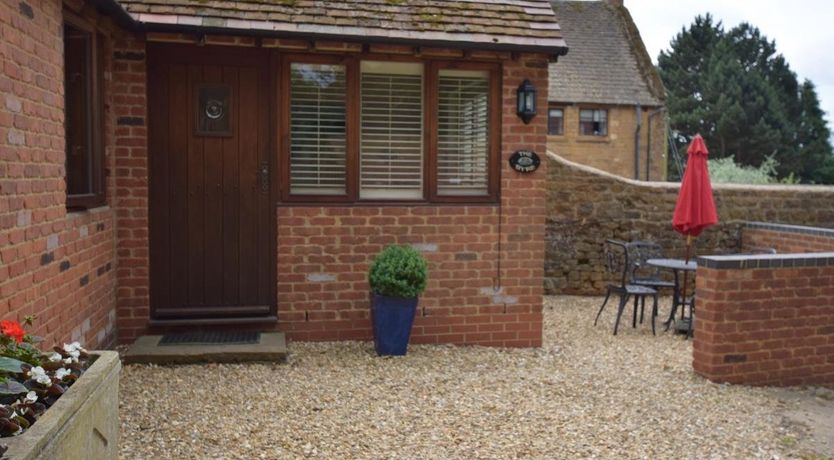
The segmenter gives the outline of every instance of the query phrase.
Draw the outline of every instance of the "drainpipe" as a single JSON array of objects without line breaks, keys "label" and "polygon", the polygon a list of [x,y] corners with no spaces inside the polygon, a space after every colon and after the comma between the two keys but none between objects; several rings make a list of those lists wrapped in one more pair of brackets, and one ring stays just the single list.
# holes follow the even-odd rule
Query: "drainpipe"
[{"label": "drainpipe", "polygon": [[649,113],[648,117],[647,138],[647,148],[646,171],[646,180],[650,182],[651,149],[652,145],[652,119],[657,115],[665,111],[666,109],[665,107],[661,107]]},{"label": "drainpipe", "polygon": [[640,134],[642,125],[641,108],[640,104],[638,103],[635,108],[636,112],[635,144],[634,151],[634,162],[635,168],[634,179],[639,181],[640,177]]}]

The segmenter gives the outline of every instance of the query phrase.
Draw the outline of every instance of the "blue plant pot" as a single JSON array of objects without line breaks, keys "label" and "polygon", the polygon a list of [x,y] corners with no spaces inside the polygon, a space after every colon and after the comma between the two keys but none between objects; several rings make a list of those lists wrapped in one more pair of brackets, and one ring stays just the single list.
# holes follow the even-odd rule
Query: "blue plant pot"
[{"label": "blue plant pot", "polygon": [[372,294],[371,315],[372,319],[375,349],[378,355],[383,356],[391,355],[400,356],[406,354],[418,302],[418,298],[408,298],[392,297]]}]

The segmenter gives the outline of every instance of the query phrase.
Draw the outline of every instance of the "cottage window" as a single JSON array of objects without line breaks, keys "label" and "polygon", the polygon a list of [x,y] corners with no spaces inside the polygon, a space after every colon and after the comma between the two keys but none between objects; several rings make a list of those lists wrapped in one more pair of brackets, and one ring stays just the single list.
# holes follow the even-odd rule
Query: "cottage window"
[{"label": "cottage window", "polygon": [[362,60],[352,56],[288,55],[283,60],[282,92],[281,127],[282,197],[289,202],[353,202],[358,201],[487,202],[497,200],[500,145],[501,91],[500,64],[468,62]]},{"label": "cottage window", "polygon": [[290,100],[290,189],[292,194],[323,195],[346,195],[347,156],[346,105],[346,69],[345,65],[291,63]]},{"label": "cottage window", "polygon": [[556,109],[551,108],[548,112],[548,135],[564,135],[564,112],[562,108]]},{"label": "cottage window", "polygon": [[67,208],[88,208],[104,204],[103,130],[103,65],[102,38],[93,27],[79,20],[67,19],[64,24],[65,118],[65,153]]},{"label": "cottage window", "polygon": [[360,199],[418,199],[423,197],[423,65],[419,63],[398,63],[371,61],[362,61],[361,69]]},{"label": "cottage window", "polygon": [[582,109],[580,112],[580,135],[599,136],[607,136],[608,132],[608,111],[601,109]]},{"label": "cottage window", "polygon": [[490,145],[489,144],[489,72],[476,70],[460,70],[440,69],[438,80],[438,138],[437,179],[438,195],[486,195],[488,191]]}]

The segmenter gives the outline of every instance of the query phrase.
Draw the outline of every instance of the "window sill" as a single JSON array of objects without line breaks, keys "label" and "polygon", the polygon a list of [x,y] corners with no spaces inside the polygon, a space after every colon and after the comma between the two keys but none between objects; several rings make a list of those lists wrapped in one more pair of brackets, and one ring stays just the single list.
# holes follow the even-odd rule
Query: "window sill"
[{"label": "window sill", "polygon": [[277,207],[328,207],[332,208],[347,207],[457,207],[466,206],[493,207],[499,205],[499,200],[490,197],[489,199],[480,200],[454,201],[396,201],[390,200],[382,201],[378,200],[374,201],[370,200],[356,201],[329,202],[315,201],[283,201],[276,204]]},{"label": "window sill", "polygon": [[577,142],[598,143],[610,143],[611,141],[610,137],[606,136],[581,135],[576,138]]},{"label": "window sill", "polygon": [[67,207],[67,214],[70,215],[78,216],[86,214],[95,214],[103,212],[110,211],[110,207],[108,203],[104,203],[99,205],[94,206],[82,207],[84,206]]}]

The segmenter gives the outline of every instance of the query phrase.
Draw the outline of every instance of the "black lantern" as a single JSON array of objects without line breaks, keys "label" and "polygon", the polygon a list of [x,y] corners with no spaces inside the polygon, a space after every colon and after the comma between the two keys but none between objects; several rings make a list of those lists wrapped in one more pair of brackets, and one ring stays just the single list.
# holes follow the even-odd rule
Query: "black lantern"
[{"label": "black lantern", "polygon": [[532,83],[526,78],[517,89],[517,113],[526,125],[536,116],[536,90]]}]

